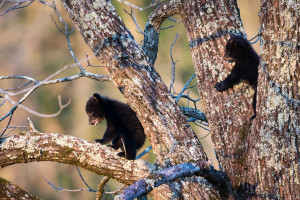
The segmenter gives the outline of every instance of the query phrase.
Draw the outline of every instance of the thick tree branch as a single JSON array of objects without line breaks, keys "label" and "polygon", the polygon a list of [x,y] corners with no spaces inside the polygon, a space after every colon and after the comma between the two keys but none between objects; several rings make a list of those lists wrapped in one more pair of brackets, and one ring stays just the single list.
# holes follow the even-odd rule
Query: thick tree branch
[{"label": "thick tree branch", "polygon": [[32,200],[38,200],[39,198],[32,195],[28,193],[22,189],[18,186],[13,184],[10,182],[0,177],[0,195],[1,199],[15,199]]},{"label": "thick tree branch", "polygon": [[150,63],[154,64],[157,57],[158,50],[159,36],[159,29],[163,21],[167,18],[171,16],[179,13],[179,2],[173,0],[160,6],[155,10],[153,11],[149,17],[148,21],[145,28],[144,35],[144,43],[142,47],[148,58]]},{"label": "thick tree branch", "polygon": [[[35,132],[31,126],[31,131],[16,134],[5,139],[0,146],[0,168],[6,167],[15,164],[22,163],[46,161],[52,161],[81,167],[101,175],[106,175],[124,184],[129,185],[136,181],[142,179],[156,170],[155,166],[142,160],[137,160],[131,161],[118,157],[116,151],[107,146],[94,143],[71,136],[51,133],[43,133]],[[172,184],[164,184],[154,190],[150,195],[157,199],[170,199],[172,194],[171,188],[173,187]],[[218,192],[216,191],[212,190],[208,192],[199,192],[198,196],[218,197]],[[203,182],[201,184],[203,188],[209,187],[209,183]],[[187,186],[192,183],[187,183]]]},{"label": "thick tree branch", "polygon": [[0,168],[19,163],[24,163],[40,161],[52,161],[81,167],[98,174],[104,174],[124,184],[130,184],[142,178],[153,170],[155,169],[153,165],[142,160],[129,161],[125,159],[121,159],[113,149],[107,146],[97,144],[71,136],[51,133],[30,132],[21,132],[5,139],[0,146]]},{"label": "thick tree branch", "polygon": [[[240,194],[234,192],[229,179],[227,175],[222,171],[216,170],[211,166],[209,162],[196,161],[198,162],[186,163],[170,167],[162,170],[158,172],[152,173],[147,177],[136,182],[130,186],[126,188],[123,192],[116,197],[116,199],[122,199],[120,200],[130,199],[134,199],[140,196],[146,195],[155,188],[165,183],[173,181],[178,178],[182,177],[186,177],[195,175],[204,178],[214,187],[218,190],[220,195],[222,199],[234,198],[235,199],[241,199]],[[215,197],[211,196],[208,198],[211,199]]]},{"label": "thick tree branch", "polygon": [[210,167],[209,163],[198,161],[200,162],[182,164],[167,168],[155,173],[151,173],[148,177],[141,179],[125,189],[122,193],[117,196],[116,199],[125,200],[134,199],[140,196],[146,195],[156,187],[160,186],[160,185],[174,180],[181,177],[185,177],[195,175],[204,175],[208,180],[212,182],[217,186],[223,186],[219,187],[220,193],[222,193],[224,198],[227,198],[231,190],[230,183],[228,178],[224,178],[224,175],[216,170],[212,169],[209,169]]}]

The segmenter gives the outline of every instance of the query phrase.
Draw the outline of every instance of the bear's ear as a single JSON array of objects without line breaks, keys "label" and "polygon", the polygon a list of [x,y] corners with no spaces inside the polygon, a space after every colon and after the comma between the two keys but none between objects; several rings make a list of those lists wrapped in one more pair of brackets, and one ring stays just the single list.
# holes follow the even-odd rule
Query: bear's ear
[{"label": "bear's ear", "polygon": [[93,99],[97,102],[98,102],[98,100],[94,95]]},{"label": "bear's ear", "polygon": [[230,36],[229,40],[233,40],[238,37],[238,36],[234,34],[230,34]]},{"label": "bear's ear", "polygon": [[242,50],[245,46],[246,40],[244,38],[240,37],[236,39],[235,42],[235,46],[237,49],[235,50],[239,51],[237,50]]},{"label": "bear's ear", "polygon": [[93,95],[93,99],[97,101],[98,102],[102,101],[101,100],[101,95],[97,94],[99,93],[94,93]]}]

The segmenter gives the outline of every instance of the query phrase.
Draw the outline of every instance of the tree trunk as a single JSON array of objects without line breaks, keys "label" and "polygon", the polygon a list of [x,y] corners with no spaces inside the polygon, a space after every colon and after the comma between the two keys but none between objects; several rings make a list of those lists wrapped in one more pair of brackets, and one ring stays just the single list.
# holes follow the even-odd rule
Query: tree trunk
[{"label": "tree trunk", "polygon": [[[192,2],[185,4],[184,12],[193,12],[194,16],[188,13],[184,16],[193,16],[193,18],[183,17],[187,31],[195,68],[199,84],[199,91],[205,102],[205,108],[211,112],[204,112],[209,120],[213,139],[221,166],[229,177],[237,198],[246,198],[250,196],[255,196],[259,199],[299,199],[300,190],[299,169],[299,136],[300,132],[299,91],[299,6],[294,3],[278,3],[278,1],[270,1],[262,2],[261,21],[261,63],[259,72],[257,116],[253,123],[249,122],[251,114],[251,102],[253,93],[243,85],[236,86],[227,92],[219,93],[213,88],[214,84],[228,74],[230,68],[220,56],[223,54],[225,45],[224,38],[228,38],[228,33],[243,31],[234,2],[230,1],[204,3],[198,2],[197,6]],[[202,22],[202,26],[196,25],[195,14]],[[197,11],[196,8],[204,8]],[[214,23],[207,22],[212,20]]]},{"label": "tree trunk", "polygon": [[260,199],[300,199],[300,155],[299,151],[300,139],[300,84],[299,51],[300,47],[299,32],[299,1],[287,1],[283,2],[277,1],[267,1],[263,0],[260,13],[261,33],[261,61],[259,71],[258,104],[257,110],[259,115],[254,122],[249,140],[250,151],[251,153],[247,159],[247,182],[253,184],[258,183],[256,191]]}]

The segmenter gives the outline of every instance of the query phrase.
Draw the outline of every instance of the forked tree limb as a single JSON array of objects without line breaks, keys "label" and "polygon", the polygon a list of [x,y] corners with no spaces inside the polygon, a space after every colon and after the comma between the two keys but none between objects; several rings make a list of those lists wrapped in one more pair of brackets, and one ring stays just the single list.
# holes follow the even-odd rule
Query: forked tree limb
[{"label": "forked tree limb", "polygon": [[190,160],[207,159],[202,147],[197,137],[193,132],[178,105],[170,95],[166,86],[158,74],[149,60],[145,52],[134,39],[132,35],[126,27],[122,20],[109,0],[101,0],[92,2],[88,1],[74,1],[62,0],[64,6],[68,12],[70,17],[92,50],[98,49],[98,45],[103,44],[101,52],[97,57],[101,65],[107,67],[110,76],[113,81],[118,87],[131,107],[136,113],[144,128],[153,148],[158,164],[163,167],[167,163],[174,165],[186,162]]}]

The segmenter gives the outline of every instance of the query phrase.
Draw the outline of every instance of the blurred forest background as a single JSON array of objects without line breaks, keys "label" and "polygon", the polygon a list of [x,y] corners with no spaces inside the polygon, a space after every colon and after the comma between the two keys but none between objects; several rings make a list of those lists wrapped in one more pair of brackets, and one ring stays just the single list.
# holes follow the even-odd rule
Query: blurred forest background
[{"label": "blurred forest background", "polygon": [[[62,27],[52,9],[38,2],[35,2],[28,7],[10,12],[0,17],[0,76],[17,75],[23,75],[35,78],[37,80],[42,80],[63,67],[74,63],[67,47],[66,38],[56,27],[51,18],[51,14],[60,27]],[[22,104],[45,115],[55,113],[59,110],[57,96],[61,95],[63,104],[70,98],[72,102],[58,117],[50,118],[42,118],[34,116],[19,108],[13,116],[11,126],[27,126],[27,116],[31,117],[37,130],[41,132],[50,132],[70,135],[91,141],[101,137],[106,127],[104,122],[97,127],[88,125],[88,119],[85,113],[85,104],[88,98],[95,92],[123,101],[125,100],[122,95],[112,82],[98,82],[84,77],[75,81],[40,87]],[[79,192],[57,192],[41,177],[43,176],[54,184],[59,187],[61,182],[63,188],[70,189],[86,188],[77,172],[76,167],[57,163],[44,162],[10,166],[0,170],[0,177],[6,178],[32,194],[44,199],[70,199],[74,200],[81,199],[95,199],[96,193],[83,191]],[[173,55],[174,61],[179,60],[176,65],[175,90],[179,92],[188,79],[193,75],[194,71],[185,30],[182,23],[166,20],[162,27],[175,26],[160,32],[160,39],[158,57],[155,67],[169,88],[171,80],[171,65],[170,48],[178,32],[178,38],[173,48]],[[238,0],[240,12],[247,35],[249,39],[257,35],[259,30],[259,21],[258,14],[260,6],[260,0]],[[92,52],[76,29],[70,37],[72,47],[79,61],[86,58],[85,53],[92,57]],[[142,34],[138,33],[136,26],[130,16],[124,12],[123,8],[130,12],[130,7],[120,3],[116,0],[111,1],[135,38],[139,43],[143,38]],[[84,178],[91,187],[96,189],[102,176],[81,169]],[[155,7],[141,11],[135,10],[138,23],[143,30],[149,15]],[[212,142],[210,136],[200,140],[207,152],[216,165]],[[15,87],[24,82],[14,80],[0,80],[0,89]],[[62,6],[61,2],[57,1],[56,3],[63,18],[68,21],[71,29],[73,26]],[[135,5],[142,7],[150,4],[151,0],[138,1],[127,0]],[[91,72],[106,75],[105,69],[100,68],[84,67]],[[208,132],[198,127],[192,126],[199,138],[205,136]],[[75,66],[58,77],[64,77],[79,73]],[[0,108],[1,117],[11,109],[11,104],[7,103]],[[110,179],[109,186],[111,191],[117,190],[120,184]],[[156,162],[151,152],[141,158],[151,162]],[[8,8],[14,4],[6,1],[0,9],[0,14]],[[190,95],[197,100],[198,96],[197,87],[190,91]],[[0,123],[0,130],[4,129],[8,121],[7,119]],[[97,65],[97,60],[93,57],[90,64]],[[187,100],[181,100],[179,104],[187,106]],[[255,49],[259,53],[259,43],[255,43]],[[17,101],[22,97],[18,96],[13,100]],[[148,140],[143,149],[149,146]],[[25,127],[14,131],[26,130]],[[174,16],[175,20],[180,18]],[[87,66],[86,62],[83,66]]]}]

